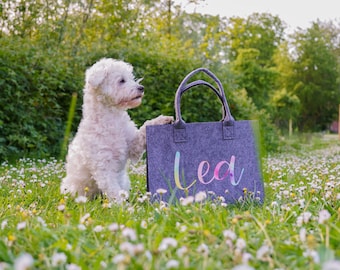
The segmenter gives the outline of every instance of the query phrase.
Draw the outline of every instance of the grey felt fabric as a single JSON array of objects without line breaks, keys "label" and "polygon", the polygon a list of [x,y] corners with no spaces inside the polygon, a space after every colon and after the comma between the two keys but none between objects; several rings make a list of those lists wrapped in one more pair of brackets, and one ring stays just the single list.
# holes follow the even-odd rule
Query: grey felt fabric
[{"label": "grey felt fabric", "polygon": [[[176,93],[175,101],[176,121],[172,124],[153,126],[147,126],[146,130],[147,148],[147,189],[153,194],[153,198],[172,202],[182,197],[193,196],[200,191],[205,191],[213,199],[219,196],[224,197],[227,203],[233,203],[246,198],[263,202],[264,192],[258,147],[258,121],[235,121],[230,112],[221,83],[209,70],[201,68],[190,73],[181,83]],[[184,92],[197,85],[204,85],[213,90],[223,105],[223,120],[218,122],[185,123],[182,119],[180,111],[180,98]],[[186,83],[192,76],[202,71],[215,80],[218,85],[219,89],[201,80],[190,83]],[[163,190],[168,190],[165,194]]]}]

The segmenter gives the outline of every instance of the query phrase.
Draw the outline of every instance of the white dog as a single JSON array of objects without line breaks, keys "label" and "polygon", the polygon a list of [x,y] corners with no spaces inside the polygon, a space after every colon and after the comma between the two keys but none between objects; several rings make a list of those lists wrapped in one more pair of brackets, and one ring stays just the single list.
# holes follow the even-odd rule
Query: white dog
[{"label": "white dog", "polygon": [[128,115],[127,109],[140,106],[144,92],[144,87],[139,84],[140,80],[135,81],[133,74],[133,68],[130,64],[112,59],[104,58],[96,63],[86,71],[83,105],[83,115],[77,133],[68,150],[66,166],[66,176],[61,183],[61,192],[91,197],[103,192],[109,199],[120,202],[124,199],[120,196],[121,191],[129,192],[130,182],[126,167],[127,159],[137,162],[145,150],[146,140],[145,136],[146,125],[159,125],[173,122],[173,117],[160,116],[152,120],[146,121],[139,131]]}]

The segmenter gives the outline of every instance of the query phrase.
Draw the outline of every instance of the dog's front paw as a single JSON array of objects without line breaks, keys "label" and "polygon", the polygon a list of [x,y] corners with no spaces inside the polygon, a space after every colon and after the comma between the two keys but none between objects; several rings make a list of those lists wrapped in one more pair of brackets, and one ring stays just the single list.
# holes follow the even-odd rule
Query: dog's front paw
[{"label": "dog's front paw", "polygon": [[165,116],[161,115],[157,117],[152,120],[151,120],[149,124],[154,125],[160,125],[169,124],[173,122],[174,120],[175,119],[171,116]]}]

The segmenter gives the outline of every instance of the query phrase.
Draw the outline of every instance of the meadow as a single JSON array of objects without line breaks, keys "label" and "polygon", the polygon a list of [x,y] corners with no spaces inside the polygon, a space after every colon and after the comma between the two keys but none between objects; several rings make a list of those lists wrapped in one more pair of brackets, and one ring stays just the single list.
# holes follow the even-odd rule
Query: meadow
[{"label": "meadow", "polygon": [[150,203],[150,195],[146,191],[145,163],[130,167],[132,190],[129,200],[121,205],[112,204],[103,197],[90,201],[83,197],[73,198],[59,194],[60,181],[65,174],[63,162],[57,160],[21,159],[14,163],[3,162],[0,167],[0,269],[120,269],[232,269],[236,270],[267,269],[318,269],[329,270],[340,269],[340,142],[336,136],[330,139],[316,138],[307,141],[300,138],[285,142],[284,152],[263,158],[263,169],[266,197],[263,206],[246,201],[241,201],[236,205],[228,205],[221,199],[210,201],[201,196],[195,200],[184,200],[176,205],[168,205],[164,203]]}]

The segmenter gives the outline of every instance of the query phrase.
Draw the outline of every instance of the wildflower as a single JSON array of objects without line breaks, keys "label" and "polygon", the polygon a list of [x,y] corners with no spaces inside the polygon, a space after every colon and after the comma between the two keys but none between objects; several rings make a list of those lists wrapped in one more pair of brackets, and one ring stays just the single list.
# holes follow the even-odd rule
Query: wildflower
[{"label": "wildflower", "polygon": [[115,232],[118,231],[119,227],[120,226],[116,223],[113,223],[109,225],[108,228],[111,232]]},{"label": "wildflower", "polygon": [[115,256],[112,261],[115,264],[125,264],[129,263],[129,257],[123,254],[119,254]]},{"label": "wildflower", "polygon": [[326,210],[321,210],[319,213],[319,218],[318,220],[319,224],[323,224],[327,222],[325,221],[328,221],[331,216],[329,212]]},{"label": "wildflower", "polygon": [[122,235],[127,238],[131,240],[131,241],[135,241],[137,238],[136,233],[133,229],[129,228],[124,228],[123,232],[122,230]]},{"label": "wildflower", "polygon": [[29,254],[28,253],[24,253],[17,258],[14,263],[14,269],[17,270],[26,270],[32,267],[34,262],[34,261],[33,257]]},{"label": "wildflower", "polygon": [[141,228],[146,229],[148,225],[146,221],[144,220],[141,221],[141,226],[140,224]]},{"label": "wildflower", "polygon": [[177,240],[173,238],[167,237],[168,238],[164,238],[161,242],[159,247],[158,250],[161,251],[167,250],[170,246],[175,248],[176,246],[177,248]]},{"label": "wildflower", "polygon": [[82,203],[86,203],[87,201],[87,197],[83,196],[78,196],[75,200],[75,202],[81,204]]},{"label": "wildflower", "polygon": [[43,227],[46,227],[47,225],[44,219],[39,216],[38,215],[37,220]]},{"label": "wildflower", "polygon": [[3,220],[1,224],[1,230],[3,230],[7,227],[8,223],[8,222],[7,218],[6,220]]},{"label": "wildflower", "polygon": [[57,209],[59,210],[57,211],[63,212],[65,209],[65,205],[64,204],[60,204],[61,205],[58,205]]},{"label": "wildflower", "polygon": [[21,222],[17,224],[17,230],[24,230],[22,229],[26,228],[26,222]]},{"label": "wildflower", "polygon": [[323,270],[339,270],[340,268],[340,261],[338,260],[330,260],[332,261],[328,261],[323,264],[322,269]]},{"label": "wildflower", "polygon": [[202,191],[198,192],[195,196],[195,202],[200,202],[204,201],[207,197],[207,195],[205,191]]},{"label": "wildflower", "polygon": [[104,226],[98,225],[95,227],[94,227],[93,231],[98,233],[99,232],[103,231],[104,228],[102,227]]},{"label": "wildflower", "polygon": [[204,255],[205,256],[207,256],[209,253],[209,249],[207,245],[203,243],[199,246],[198,245],[197,252],[198,252]]},{"label": "wildflower", "polygon": [[157,193],[161,195],[165,194],[166,192],[167,194],[167,190],[162,188],[160,188],[156,190]]},{"label": "wildflower", "polygon": [[129,193],[128,192],[124,190],[120,190],[119,193],[119,197],[124,200],[127,200],[129,196]]},{"label": "wildflower", "polygon": [[81,232],[82,231],[86,230],[86,226],[83,224],[78,224],[78,228]]},{"label": "wildflower", "polygon": [[188,248],[185,246],[183,246],[179,248],[176,252],[178,256],[179,257],[181,258],[182,257],[186,254],[188,253]]},{"label": "wildflower", "polygon": [[238,238],[236,242],[236,248],[240,250],[241,252],[244,248],[245,250],[246,244],[246,243],[244,239],[240,238]]},{"label": "wildflower", "polygon": [[312,215],[310,212],[305,212],[301,214],[297,219],[297,226],[300,227],[304,224],[308,223],[309,222]]},{"label": "wildflower", "polygon": [[130,256],[134,256],[139,254],[143,252],[144,250],[144,245],[142,244],[137,244],[135,245],[129,242],[125,242],[120,245],[120,250],[123,252],[127,252]]},{"label": "wildflower", "polygon": [[271,252],[271,248],[267,245],[263,245],[259,248],[261,249],[258,249],[256,254],[256,258],[262,261],[267,261],[268,256],[270,255],[272,251]]},{"label": "wildflower", "polygon": [[66,263],[67,259],[66,255],[63,253],[54,253],[52,257],[52,266],[57,267],[59,265]]},{"label": "wildflower", "polygon": [[166,265],[166,268],[168,269],[172,269],[176,268],[175,269],[179,267],[179,262],[176,260],[169,260]]},{"label": "wildflower", "polygon": [[231,269],[234,270],[253,270],[255,269],[246,264],[241,264],[243,265],[238,265]]},{"label": "wildflower", "polygon": [[242,261],[244,264],[248,264],[249,260],[250,260],[254,257],[249,253],[246,252],[242,254]]},{"label": "wildflower", "polygon": [[103,208],[111,208],[112,207],[112,203],[108,201],[110,200],[106,199],[105,199],[102,205]]},{"label": "wildflower", "polygon": [[186,206],[192,204],[194,200],[194,197],[193,196],[189,196],[185,198],[180,198],[180,202],[182,206]]},{"label": "wildflower", "polygon": [[301,228],[299,234],[300,240],[302,243],[306,242],[306,229],[305,228]]},{"label": "wildflower", "polygon": [[81,224],[86,223],[84,222],[90,218],[90,214],[88,213],[86,213],[82,218],[81,216],[80,222]]},{"label": "wildflower", "polygon": [[149,260],[147,261],[152,261],[152,255],[150,251],[148,249],[145,253],[145,257]]},{"label": "wildflower", "polygon": [[70,264],[66,265],[66,270],[81,270],[81,267],[75,264]]},{"label": "wildflower", "polygon": [[303,251],[303,256],[307,258],[311,258],[314,262],[315,263],[319,263],[320,261],[319,255],[318,254],[315,250],[307,249],[304,253]]}]

